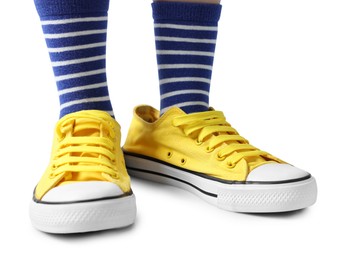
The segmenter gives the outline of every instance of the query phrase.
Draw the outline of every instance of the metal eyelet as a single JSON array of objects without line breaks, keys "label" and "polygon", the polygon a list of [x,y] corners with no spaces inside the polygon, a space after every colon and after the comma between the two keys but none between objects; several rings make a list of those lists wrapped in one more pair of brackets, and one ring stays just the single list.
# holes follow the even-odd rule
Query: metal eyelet
[{"label": "metal eyelet", "polygon": [[195,145],[201,146],[199,145],[203,144],[203,142],[198,140],[197,138],[195,142],[197,144]]},{"label": "metal eyelet", "polygon": [[234,168],[236,164],[230,163],[232,162],[227,162],[227,167],[230,168]]},{"label": "metal eyelet", "polygon": [[186,160],[187,159],[183,158],[181,160],[181,165],[184,165],[186,162]]},{"label": "metal eyelet", "polygon": [[167,151],[167,158],[171,158],[173,153],[169,151],[168,153]]},{"label": "metal eyelet", "polygon": [[210,150],[210,147],[206,147],[206,152],[211,153],[209,152],[213,152],[215,148],[211,148]]},{"label": "metal eyelet", "polygon": [[216,158],[218,161],[222,161],[226,159],[226,157],[224,156],[220,156],[217,152],[216,157]]}]

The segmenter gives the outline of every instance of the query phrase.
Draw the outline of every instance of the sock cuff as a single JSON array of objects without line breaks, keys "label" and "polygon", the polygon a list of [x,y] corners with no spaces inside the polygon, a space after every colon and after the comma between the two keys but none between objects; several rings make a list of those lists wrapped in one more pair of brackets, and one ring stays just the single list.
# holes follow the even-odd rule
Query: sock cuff
[{"label": "sock cuff", "polygon": [[34,0],[37,11],[40,17],[48,16],[67,15],[81,14],[94,13],[107,13],[109,6],[109,0]]},{"label": "sock cuff", "polygon": [[222,6],[219,4],[206,4],[198,3],[176,2],[152,2],[153,18],[156,21],[184,21],[202,23],[217,24],[220,18]]}]

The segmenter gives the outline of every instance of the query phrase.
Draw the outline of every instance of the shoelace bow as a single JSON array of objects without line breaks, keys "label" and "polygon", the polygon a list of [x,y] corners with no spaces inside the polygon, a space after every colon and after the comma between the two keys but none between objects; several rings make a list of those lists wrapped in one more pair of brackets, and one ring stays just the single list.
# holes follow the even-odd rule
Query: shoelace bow
[{"label": "shoelace bow", "polygon": [[[204,142],[209,141],[207,149],[207,152],[211,152],[218,147],[222,147],[217,154],[217,159],[222,160],[227,159],[227,165],[232,168],[243,158],[255,157],[268,155],[268,153],[260,150],[249,144],[247,140],[238,134],[238,132],[227,122],[223,113],[219,111],[210,111],[197,114],[192,114],[176,117],[173,121],[173,125],[182,128],[186,136],[191,136],[196,139],[197,144],[201,144]],[[227,146],[222,146],[222,144],[227,144]]]},{"label": "shoelace bow", "polygon": [[[77,119],[74,117],[67,117],[64,121],[57,125],[57,134],[60,140],[58,149],[53,161],[53,169],[52,176],[56,176],[62,174],[67,175],[76,172],[86,172],[89,174],[101,174],[108,179],[109,177],[113,178],[117,178],[117,172],[114,164],[116,159],[114,151],[114,144],[113,139],[115,138],[114,125],[110,122],[87,114],[82,116],[84,118]],[[77,135],[82,132],[91,132],[98,133],[99,136],[79,136]],[[77,125],[76,120],[81,120]]]}]

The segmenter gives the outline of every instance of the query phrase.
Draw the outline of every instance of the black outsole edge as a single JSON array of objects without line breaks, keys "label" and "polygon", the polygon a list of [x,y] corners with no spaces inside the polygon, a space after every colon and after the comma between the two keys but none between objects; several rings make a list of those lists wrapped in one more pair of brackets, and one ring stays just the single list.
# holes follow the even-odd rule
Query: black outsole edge
[{"label": "black outsole edge", "polygon": [[181,182],[190,186],[194,188],[200,192],[208,196],[214,197],[217,198],[218,196],[217,194],[211,193],[204,190],[188,182],[178,178],[175,178],[175,177],[163,174],[152,171],[140,169],[129,167],[127,167],[127,169],[135,171],[143,172],[154,175],[171,179]]},{"label": "black outsole edge", "polygon": [[69,204],[84,203],[100,201],[109,200],[118,199],[126,197],[133,195],[133,191],[131,190],[128,192],[118,196],[114,196],[98,198],[94,199],[84,200],[73,201],[63,202],[49,202],[38,200],[35,196],[35,191],[34,189],[33,200],[34,202],[40,204],[56,205]]},{"label": "black outsole edge", "polygon": [[[190,186],[194,188],[205,195],[215,198],[218,198],[218,194],[215,194],[204,190],[184,180],[168,175],[152,171],[148,170],[140,169],[131,167],[127,167],[128,170],[136,171],[158,176],[175,180],[176,181],[183,183]],[[246,183],[232,183],[234,184],[238,184],[241,185]],[[300,179],[299,181],[296,182],[300,182]],[[137,177],[140,178],[142,177]],[[253,182],[252,184],[254,184]],[[263,182],[262,184],[264,184]]]},{"label": "black outsole edge", "polygon": [[[158,163],[163,164],[170,167],[189,173],[196,175],[196,176],[222,183],[227,184],[241,184],[266,185],[285,184],[289,183],[298,182],[309,179],[312,177],[310,173],[307,176],[300,178],[293,179],[280,181],[239,181],[225,180],[214,177],[198,172],[197,172],[179,167],[160,160],[155,158],[150,157],[143,155],[132,153],[127,152],[123,150],[124,154],[130,156],[152,161]],[[140,171],[146,171],[141,169],[136,169]],[[162,173],[154,172],[157,174],[161,174]],[[127,166],[127,168],[131,169],[131,167]]]}]

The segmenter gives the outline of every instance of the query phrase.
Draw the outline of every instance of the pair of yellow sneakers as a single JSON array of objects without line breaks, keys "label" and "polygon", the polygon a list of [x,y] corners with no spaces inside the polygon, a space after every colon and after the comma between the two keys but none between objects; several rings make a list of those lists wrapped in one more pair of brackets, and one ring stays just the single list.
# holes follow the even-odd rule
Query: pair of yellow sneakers
[{"label": "pair of yellow sneakers", "polygon": [[230,211],[255,213],[292,211],[310,206],[315,203],[317,195],[316,181],[310,174],[291,165],[249,144],[226,120],[222,112],[211,109],[206,112],[187,114],[177,107],[172,108],[160,116],[157,110],[149,106],[139,106],[134,109],[134,115],[123,150],[120,146],[120,126],[108,113],[95,110],[86,110],[67,115],[59,120],[56,127],[50,164],[35,189],[30,208],[30,215],[33,226],[40,230],[51,233],[73,233],[94,231],[129,226],[135,221],[136,213],[135,197],[131,189],[128,173],[132,176],[172,185],[188,190],[217,207]]}]

